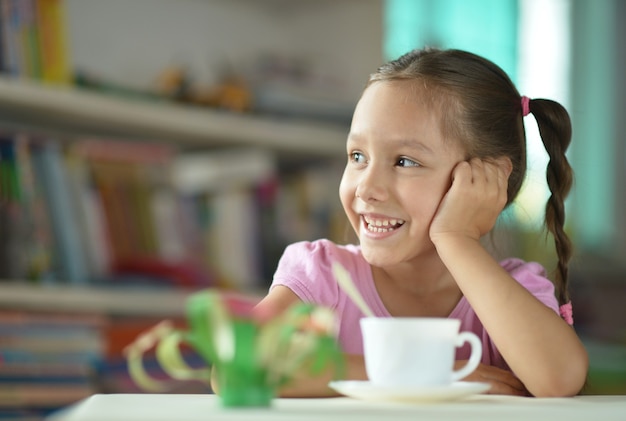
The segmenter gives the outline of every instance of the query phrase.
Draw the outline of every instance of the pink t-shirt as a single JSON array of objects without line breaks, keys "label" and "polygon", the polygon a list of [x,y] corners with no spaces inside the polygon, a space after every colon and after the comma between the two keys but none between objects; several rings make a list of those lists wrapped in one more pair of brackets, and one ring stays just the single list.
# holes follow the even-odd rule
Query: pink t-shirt
[{"label": "pink t-shirt", "polygon": [[[377,293],[369,265],[362,256],[359,245],[338,245],[328,240],[323,239],[312,242],[298,242],[287,247],[279,263],[270,289],[277,285],[283,285],[292,290],[302,301],[328,307],[334,311],[338,319],[338,340],[345,353],[352,354],[363,354],[363,347],[359,321],[364,315],[338,285],[334,279],[331,268],[332,261],[340,262],[350,273],[365,301],[378,317],[391,317]],[[501,262],[501,266],[515,279],[539,300],[558,313],[558,304],[554,294],[554,286],[546,276],[544,268],[536,263],[527,263],[519,259],[510,258]],[[482,338],[483,352],[482,363],[507,369],[506,363],[490,338],[468,301],[463,297],[448,317],[461,320],[461,331],[470,331]],[[469,346],[465,345],[457,351],[456,360],[469,359]]]}]

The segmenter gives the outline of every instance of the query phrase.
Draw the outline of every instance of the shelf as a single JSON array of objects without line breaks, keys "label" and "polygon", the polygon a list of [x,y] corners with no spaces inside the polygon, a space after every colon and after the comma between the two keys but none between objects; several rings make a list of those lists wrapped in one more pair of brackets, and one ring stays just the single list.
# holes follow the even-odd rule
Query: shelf
[{"label": "shelf", "polygon": [[115,316],[172,317],[183,316],[187,297],[193,292],[189,290],[137,288],[138,289],[121,289],[66,286],[37,286],[3,281],[0,285],[0,310],[10,310],[71,313],[82,314],[94,313]]},{"label": "shelf", "polygon": [[37,82],[0,76],[0,126],[11,129],[27,130],[31,132],[73,137],[106,137],[168,142],[183,147],[249,146],[267,148],[281,154],[294,154],[305,158],[309,155],[320,157],[342,157],[345,153],[345,144],[348,128],[342,125],[298,120],[272,118],[232,113],[175,104],[168,102],[151,102],[147,100],[129,99],[106,95],[70,87],[48,86]]}]

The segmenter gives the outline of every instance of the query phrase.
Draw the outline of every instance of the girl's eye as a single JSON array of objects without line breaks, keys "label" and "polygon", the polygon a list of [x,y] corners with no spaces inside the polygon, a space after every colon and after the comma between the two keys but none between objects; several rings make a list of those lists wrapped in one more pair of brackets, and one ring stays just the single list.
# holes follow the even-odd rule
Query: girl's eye
[{"label": "girl's eye", "polygon": [[359,152],[352,152],[350,155],[350,160],[356,163],[360,163],[358,164],[364,163],[366,162],[365,158],[363,154]]},{"label": "girl's eye", "polygon": [[421,165],[420,164],[408,158],[404,157],[400,158],[399,157],[397,164],[395,165],[402,167],[418,167]]}]

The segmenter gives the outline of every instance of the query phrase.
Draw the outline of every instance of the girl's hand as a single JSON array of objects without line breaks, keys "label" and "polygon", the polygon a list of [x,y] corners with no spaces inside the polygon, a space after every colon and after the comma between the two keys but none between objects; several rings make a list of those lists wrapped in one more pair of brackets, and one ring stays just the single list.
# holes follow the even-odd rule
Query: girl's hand
[{"label": "girl's hand", "polygon": [[[491,387],[487,393],[492,394],[526,396],[530,395],[523,383],[510,371],[501,369],[497,367],[486,365],[481,363],[475,371],[462,380],[469,381],[489,383]],[[455,361],[455,369],[463,367],[468,361]]]},{"label": "girl's hand", "polygon": [[477,240],[492,229],[497,219],[507,202],[507,196],[508,178],[512,168],[510,160],[506,158],[490,161],[486,161],[476,158],[458,163],[451,173],[452,185],[441,201],[430,228],[430,237],[434,242],[437,237],[445,235],[458,235],[472,238]]}]

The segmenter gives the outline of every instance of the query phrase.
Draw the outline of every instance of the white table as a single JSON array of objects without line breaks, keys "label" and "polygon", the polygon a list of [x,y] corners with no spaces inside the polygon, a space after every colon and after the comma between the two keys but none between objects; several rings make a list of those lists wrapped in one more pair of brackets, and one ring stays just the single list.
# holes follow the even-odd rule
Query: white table
[{"label": "white table", "polygon": [[573,398],[528,398],[488,395],[476,395],[462,400],[444,403],[414,404],[366,401],[349,398],[307,399],[276,399],[270,408],[240,409],[223,408],[215,395],[112,394],[96,394],[48,418],[52,421],[195,421],[222,420],[227,421],[250,420],[290,420],[355,421],[378,420],[431,420],[444,421],[448,420],[479,421],[497,420],[552,421],[626,421],[626,396],[581,396]]}]

